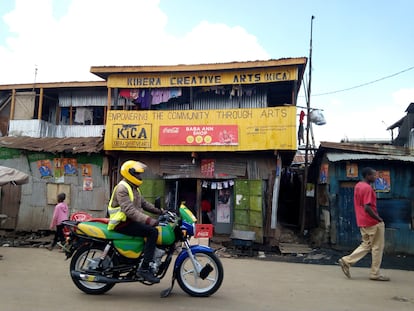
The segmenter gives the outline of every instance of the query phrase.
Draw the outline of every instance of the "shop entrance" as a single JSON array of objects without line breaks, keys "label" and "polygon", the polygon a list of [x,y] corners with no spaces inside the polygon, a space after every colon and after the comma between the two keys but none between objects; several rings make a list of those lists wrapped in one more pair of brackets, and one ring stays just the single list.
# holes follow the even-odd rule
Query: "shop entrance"
[{"label": "shop entrance", "polygon": [[166,180],[167,200],[166,200],[168,208],[177,208],[183,200],[187,206],[197,218],[199,223],[208,224],[213,224],[215,232],[221,234],[230,234],[232,230],[233,220],[233,189],[224,182],[209,181],[189,178],[189,179]]}]

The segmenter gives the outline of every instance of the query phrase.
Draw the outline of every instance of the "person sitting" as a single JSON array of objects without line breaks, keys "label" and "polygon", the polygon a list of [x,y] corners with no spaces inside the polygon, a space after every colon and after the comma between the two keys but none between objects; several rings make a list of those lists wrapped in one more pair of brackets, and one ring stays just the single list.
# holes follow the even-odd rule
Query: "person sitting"
[{"label": "person sitting", "polygon": [[151,217],[143,212],[146,211],[155,214],[162,214],[162,210],[157,208],[151,203],[145,200],[141,194],[139,187],[143,183],[141,174],[145,171],[146,165],[138,161],[129,160],[122,164],[120,171],[123,178],[114,189],[108,207],[109,221],[108,226],[108,230],[113,230],[120,233],[132,236],[138,236],[146,238],[143,261],[137,273],[150,283],[159,283],[160,279],[153,275],[149,268],[149,264],[153,258],[159,231],[155,228],[158,224],[158,220]]}]

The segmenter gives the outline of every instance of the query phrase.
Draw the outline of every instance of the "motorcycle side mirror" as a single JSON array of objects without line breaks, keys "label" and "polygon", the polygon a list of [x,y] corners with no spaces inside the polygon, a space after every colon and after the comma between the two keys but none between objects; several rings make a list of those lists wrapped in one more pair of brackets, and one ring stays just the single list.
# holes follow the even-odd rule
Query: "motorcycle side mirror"
[{"label": "motorcycle side mirror", "polygon": [[159,209],[161,209],[161,198],[159,197],[157,197],[154,202],[154,206]]}]

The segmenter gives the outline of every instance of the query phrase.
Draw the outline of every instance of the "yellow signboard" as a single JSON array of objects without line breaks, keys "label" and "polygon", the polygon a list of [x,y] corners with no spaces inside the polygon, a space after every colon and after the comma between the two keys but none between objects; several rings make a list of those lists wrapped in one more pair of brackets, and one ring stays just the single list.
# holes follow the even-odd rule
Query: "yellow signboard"
[{"label": "yellow signboard", "polygon": [[185,87],[208,86],[268,83],[276,82],[298,80],[298,71],[297,67],[275,67],[269,68],[254,69],[235,71],[204,71],[182,73],[147,73],[125,74],[116,74],[108,76],[108,87],[117,88],[152,88],[175,87]]},{"label": "yellow signboard", "polygon": [[264,150],[296,150],[296,107],[286,107],[222,110],[203,110],[127,111],[114,110],[108,111],[104,144],[104,150],[143,151],[239,151]]}]

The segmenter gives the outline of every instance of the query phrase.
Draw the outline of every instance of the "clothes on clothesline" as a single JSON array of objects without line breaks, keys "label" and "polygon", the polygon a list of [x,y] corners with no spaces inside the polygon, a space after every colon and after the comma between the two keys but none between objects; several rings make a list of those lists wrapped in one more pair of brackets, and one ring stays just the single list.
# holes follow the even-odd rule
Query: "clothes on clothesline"
[{"label": "clothes on clothesline", "polygon": [[124,89],[120,90],[119,95],[124,98],[131,101],[134,105],[139,105],[141,109],[149,109],[151,105],[158,105],[162,103],[168,102],[170,99],[175,98],[182,96],[182,88],[160,88],[158,89]]},{"label": "clothes on clothesline", "polygon": [[77,123],[85,124],[86,122],[90,121],[90,124],[94,123],[93,122],[93,113],[92,109],[80,107],[77,107],[76,110],[75,116],[75,120],[73,120]]}]

